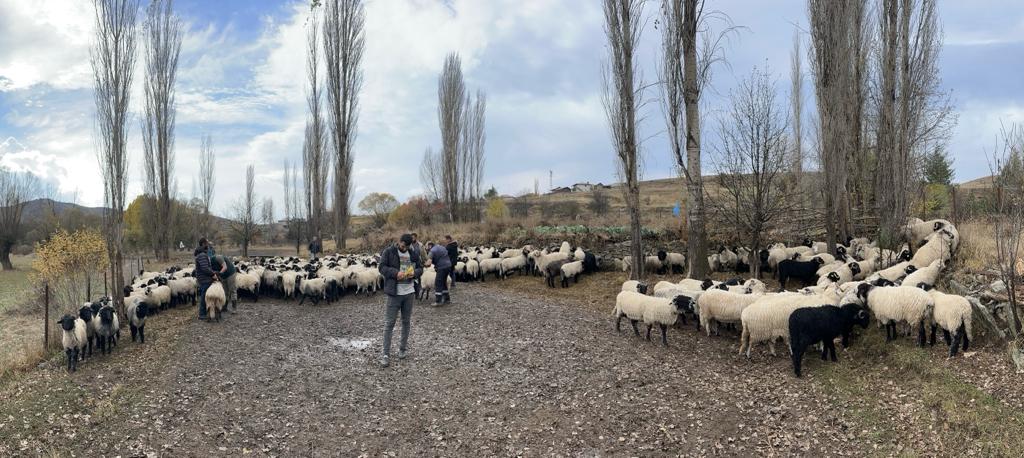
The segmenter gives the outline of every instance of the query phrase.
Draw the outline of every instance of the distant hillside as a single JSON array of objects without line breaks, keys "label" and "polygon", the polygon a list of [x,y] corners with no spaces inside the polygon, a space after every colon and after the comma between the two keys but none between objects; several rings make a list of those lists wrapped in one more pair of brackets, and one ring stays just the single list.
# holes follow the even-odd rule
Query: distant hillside
[{"label": "distant hillside", "polygon": [[974,179],[957,185],[960,189],[965,190],[990,189],[992,186],[994,176],[990,175]]},{"label": "distant hillside", "polygon": [[27,202],[23,212],[23,221],[29,223],[37,221],[47,215],[52,210],[59,217],[70,211],[76,211],[86,216],[103,217],[104,208],[100,207],[87,207],[71,203],[55,201],[43,198]]}]

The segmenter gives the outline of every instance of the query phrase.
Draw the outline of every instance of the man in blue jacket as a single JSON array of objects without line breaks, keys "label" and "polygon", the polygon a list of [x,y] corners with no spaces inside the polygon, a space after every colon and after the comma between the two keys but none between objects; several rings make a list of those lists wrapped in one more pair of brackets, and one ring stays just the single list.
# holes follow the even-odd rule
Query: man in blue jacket
[{"label": "man in blue jacket", "polygon": [[406,356],[408,338],[410,331],[412,309],[414,301],[415,289],[413,282],[421,276],[423,268],[419,250],[410,249],[414,241],[412,234],[403,234],[398,243],[388,247],[382,252],[378,270],[384,276],[384,285],[383,289],[387,296],[386,314],[381,365],[386,368],[390,365],[390,352],[392,336],[398,313],[401,312],[402,328],[398,358],[403,360]]}]

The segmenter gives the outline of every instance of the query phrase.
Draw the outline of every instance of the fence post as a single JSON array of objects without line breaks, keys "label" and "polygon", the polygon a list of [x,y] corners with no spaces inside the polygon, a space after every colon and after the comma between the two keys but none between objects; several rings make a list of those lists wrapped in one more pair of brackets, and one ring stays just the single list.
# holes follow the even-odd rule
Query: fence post
[{"label": "fence post", "polygon": [[50,320],[49,315],[50,304],[49,303],[49,289],[48,282],[44,282],[44,348],[44,352],[48,351],[49,327]]},{"label": "fence post", "polygon": [[104,291],[103,295],[106,296],[108,295],[107,274],[106,270],[104,270],[103,275],[104,278],[103,283],[103,289]]},{"label": "fence post", "polygon": [[86,274],[86,283],[87,281],[86,290],[87,296],[85,300],[91,302],[92,297],[91,290],[91,276],[87,271]]}]

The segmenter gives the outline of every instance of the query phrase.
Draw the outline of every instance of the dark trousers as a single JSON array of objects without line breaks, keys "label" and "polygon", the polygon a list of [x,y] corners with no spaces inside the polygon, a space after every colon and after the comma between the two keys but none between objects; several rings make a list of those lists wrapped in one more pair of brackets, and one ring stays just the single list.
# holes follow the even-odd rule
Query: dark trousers
[{"label": "dark trousers", "polygon": [[448,287],[447,283],[448,279],[451,274],[452,267],[436,269],[435,267],[436,273],[435,282],[434,286],[435,296],[439,298],[443,295],[448,293]]},{"label": "dark trousers", "polygon": [[391,344],[393,331],[396,323],[398,314],[401,313],[402,327],[400,341],[400,350],[406,350],[410,329],[414,294],[399,296],[388,296],[387,298],[385,327],[383,339],[383,353],[385,356],[390,354]]},{"label": "dark trousers", "polygon": [[199,300],[198,303],[198,313],[200,318],[205,318],[207,315],[207,311],[206,300],[205,296],[208,289],[212,283],[208,284],[199,284],[198,291]]}]

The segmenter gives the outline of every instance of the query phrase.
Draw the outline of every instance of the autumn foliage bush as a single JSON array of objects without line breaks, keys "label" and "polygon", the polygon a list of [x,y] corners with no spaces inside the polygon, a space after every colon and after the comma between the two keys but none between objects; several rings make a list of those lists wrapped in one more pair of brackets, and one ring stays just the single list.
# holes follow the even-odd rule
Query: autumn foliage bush
[{"label": "autumn foliage bush", "polygon": [[50,289],[50,304],[58,311],[66,311],[74,309],[74,305],[82,302],[86,299],[89,282],[102,277],[104,271],[109,265],[104,237],[96,229],[83,229],[71,232],[59,228],[48,240],[36,244],[35,251],[36,255],[32,265],[33,272],[29,279],[40,285],[48,282]]}]

